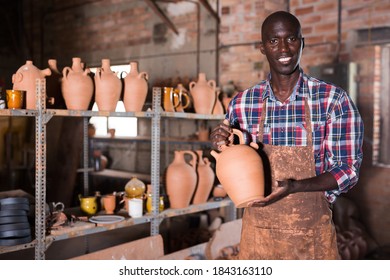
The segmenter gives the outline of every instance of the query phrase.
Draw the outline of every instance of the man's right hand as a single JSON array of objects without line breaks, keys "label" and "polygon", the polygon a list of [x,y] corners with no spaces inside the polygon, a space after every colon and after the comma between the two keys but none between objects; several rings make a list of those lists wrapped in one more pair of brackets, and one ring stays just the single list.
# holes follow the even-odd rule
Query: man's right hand
[{"label": "man's right hand", "polygon": [[221,151],[221,146],[230,144],[229,143],[229,137],[231,136],[232,130],[227,120],[224,120],[224,121],[217,125],[212,131],[210,135],[210,139],[213,148],[219,151]]}]

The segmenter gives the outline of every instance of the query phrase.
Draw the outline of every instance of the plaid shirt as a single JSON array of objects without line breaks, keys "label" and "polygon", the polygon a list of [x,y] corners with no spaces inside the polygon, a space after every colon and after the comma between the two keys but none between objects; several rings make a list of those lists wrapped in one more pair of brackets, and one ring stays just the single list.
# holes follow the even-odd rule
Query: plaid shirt
[{"label": "plaid shirt", "polygon": [[256,85],[237,94],[230,102],[226,116],[233,127],[238,128],[244,132],[246,142],[258,142],[259,127],[262,113],[263,102],[267,102],[266,106],[267,110],[264,125],[263,143],[282,146],[307,146],[307,141],[305,115],[305,99],[307,99],[310,110],[313,139],[313,151],[317,175],[327,171],[331,173],[337,181],[338,189],[324,192],[329,202],[333,203],[337,196],[348,191],[357,183],[362,160],[363,122],[357,109],[345,91],[334,85],[314,78],[307,75],[300,68],[300,76],[292,94],[283,104],[275,98],[270,85],[270,77]]}]

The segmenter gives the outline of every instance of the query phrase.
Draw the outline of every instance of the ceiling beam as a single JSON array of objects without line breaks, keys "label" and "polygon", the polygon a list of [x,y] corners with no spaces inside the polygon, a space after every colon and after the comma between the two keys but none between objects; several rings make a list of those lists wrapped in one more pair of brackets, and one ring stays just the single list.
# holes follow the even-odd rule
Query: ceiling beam
[{"label": "ceiling beam", "polygon": [[154,0],[145,0],[145,1],[154,12],[162,19],[165,24],[167,24],[170,29],[177,35],[179,34],[178,30],[172,22],[161,9],[156,3]]},{"label": "ceiling beam", "polygon": [[215,12],[209,3],[208,0],[199,0],[200,3],[205,7],[207,11],[209,11],[214,18],[219,22],[220,22],[220,19],[217,12]]}]

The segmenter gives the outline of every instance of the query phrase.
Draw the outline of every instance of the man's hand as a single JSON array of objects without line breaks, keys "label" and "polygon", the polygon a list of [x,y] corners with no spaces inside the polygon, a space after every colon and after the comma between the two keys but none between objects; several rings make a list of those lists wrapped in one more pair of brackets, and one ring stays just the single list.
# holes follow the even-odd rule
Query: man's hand
[{"label": "man's hand", "polygon": [[271,204],[285,197],[291,193],[292,193],[292,188],[293,180],[287,180],[283,181],[277,181],[275,182],[274,191],[263,199],[256,200],[249,203],[247,207],[263,207],[267,205]]},{"label": "man's hand", "polygon": [[229,138],[232,132],[232,129],[229,124],[225,124],[228,123],[224,121],[217,125],[212,131],[210,135],[210,140],[214,149],[221,151],[221,146],[224,145],[228,145],[229,143]]}]

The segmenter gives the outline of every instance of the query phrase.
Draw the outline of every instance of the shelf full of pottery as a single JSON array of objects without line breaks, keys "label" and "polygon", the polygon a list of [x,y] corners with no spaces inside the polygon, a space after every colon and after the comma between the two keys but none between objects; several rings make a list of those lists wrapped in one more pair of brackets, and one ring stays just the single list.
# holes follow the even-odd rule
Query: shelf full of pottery
[{"label": "shelf full of pottery", "polygon": [[[164,87],[162,95],[161,88],[153,88],[153,109],[142,112],[148,88],[147,82],[148,76],[146,72],[139,72],[137,63],[131,62],[131,70],[124,79],[124,89],[119,89],[124,92],[125,113],[115,112],[115,106],[107,101],[98,102],[100,94],[108,96],[108,88],[116,89],[115,97],[111,96],[108,100],[118,102],[118,87],[110,86],[99,80],[107,74],[110,80],[119,85],[120,80],[116,74],[110,70],[109,60],[104,59],[93,80],[88,69],[84,69],[80,58],[73,58],[71,67],[64,67],[62,73],[57,69],[55,60],[49,60],[49,68],[44,70],[39,69],[33,65],[32,61],[28,61],[12,76],[13,90],[25,92],[25,108],[5,110],[3,115],[17,116],[22,115],[36,116],[36,184],[36,225],[36,240],[21,247],[15,247],[4,251],[12,251],[35,246],[35,259],[43,259],[45,250],[50,243],[45,236],[45,228],[41,221],[45,219],[45,202],[46,192],[45,185],[46,159],[45,126],[52,116],[88,117],[97,115],[112,116],[135,116],[151,118],[152,122],[151,151],[151,183],[156,186],[152,193],[152,209],[158,209],[159,203],[159,185],[160,181],[159,170],[160,117],[168,117],[198,119],[222,119],[223,115],[217,109],[217,90],[214,83],[206,81],[208,96],[199,98],[203,94],[195,81],[190,86],[189,95],[183,87],[172,88]],[[151,216],[141,222],[151,222],[151,235],[158,234],[159,222],[167,217],[233,205],[228,199],[220,202],[203,203],[204,199],[200,199],[193,186],[189,191],[195,200],[195,206],[189,204],[192,198],[187,198],[177,204],[173,202],[171,207],[161,213],[157,210],[152,211]],[[195,170],[197,165],[209,168],[209,163],[202,159],[198,151],[196,161],[193,157],[191,169]],[[215,197],[224,198],[226,194],[221,186],[214,186]],[[90,110],[93,94],[99,109],[98,113]],[[133,90],[126,79],[134,78],[139,84]],[[204,110],[199,104],[207,97],[208,110]],[[194,112],[186,112],[185,108],[189,106],[191,101],[194,108]],[[198,82],[204,82],[205,75],[200,72]],[[211,192],[209,184],[208,189],[202,197],[209,197]],[[169,187],[173,201],[177,193]],[[132,96],[137,91],[142,92],[141,96],[136,97]],[[54,92],[62,93],[54,97],[49,94]],[[168,109],[168,99],[173,108]],[[89,230],[81,233],[82,234],[89,234]],[[95,84],[91,92],[91,85]],[[72,100],[69,96],[73,97],[77,100]],[[160,110],[163,105],[165,111]],[[204,180],[198,178],[196,182]],[[181,155],[181,150],[176,152]],[[202,93],[196,93],[198,89]],[[163,94],[163,102],[160,100]],[[86,132],[83,137],[87,138]]]}]

